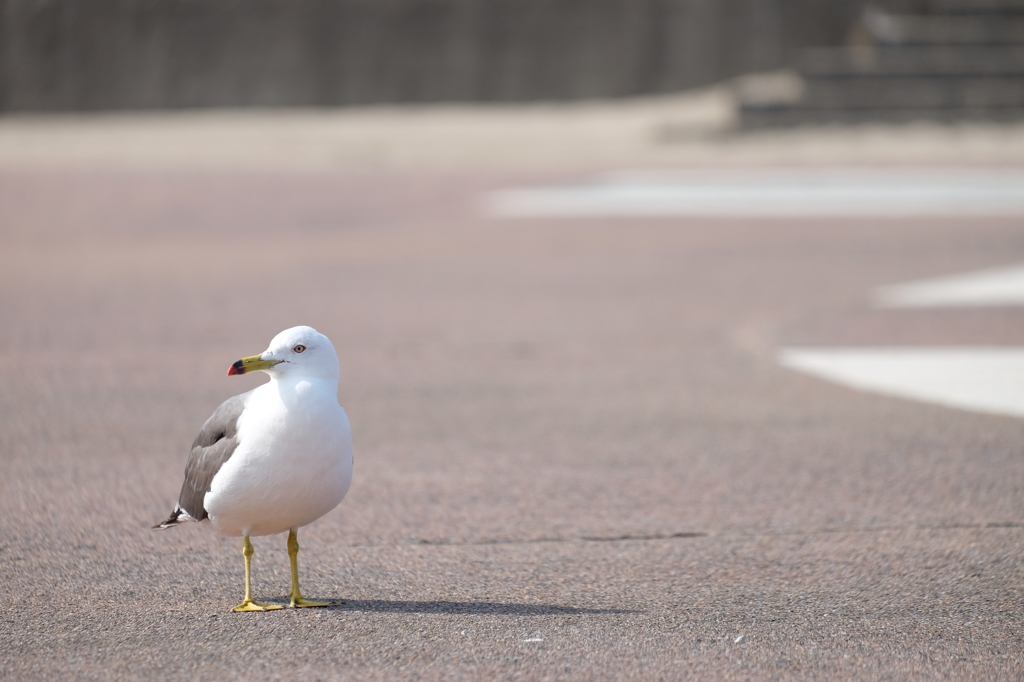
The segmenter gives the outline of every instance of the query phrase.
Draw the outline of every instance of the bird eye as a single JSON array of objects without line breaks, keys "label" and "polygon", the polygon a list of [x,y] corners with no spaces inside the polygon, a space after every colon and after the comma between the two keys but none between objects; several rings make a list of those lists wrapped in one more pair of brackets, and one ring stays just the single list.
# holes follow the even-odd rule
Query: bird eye
[{"label": "bird eye", "polygon": [[301,353],[306,350],[306,346],[299,344],[301,345],[296,345],[292,350],[296,353]]}]

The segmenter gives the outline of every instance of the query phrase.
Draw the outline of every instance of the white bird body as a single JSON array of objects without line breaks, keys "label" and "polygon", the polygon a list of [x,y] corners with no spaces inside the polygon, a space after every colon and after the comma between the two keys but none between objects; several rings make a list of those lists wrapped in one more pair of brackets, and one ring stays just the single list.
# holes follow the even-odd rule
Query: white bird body
[{"label": "white bird body", "polygon": [[347,416],[337,399],[340,366],[335,349],[328,338],[309,326],[298,326],[279,333],[264,353],[236,361],[227,372],[231,376],[260,370],[270,375],[269,383],[224,401],[204,424],[192,446],[178,503],[167,520],[154,527],[169,528],[188,520],[206,523],[223,536],[242,536],[245,565],[245,597],[235,612],[276,610],[282,606],[252,600],[250,572],[253,547],[248,537],[287,532],[292,581],[289,603],[293,607],[331,606],[334,602],[304,600],[299,587],[297,529],[315,521],[341,503],[352,481],[353,457],[351,430]]},{"label": "white bird body", "polygon": [[239,446],[214,477],[203,501],[213,528],[223,536],[259,536],[280,533],[307,525],[334,509],[346,495],[352,481],[353,457],[351,430],[347,416],[336,397],[337,383],[317,378],[272,376],[270,382],[249,393],[237,425]]}]

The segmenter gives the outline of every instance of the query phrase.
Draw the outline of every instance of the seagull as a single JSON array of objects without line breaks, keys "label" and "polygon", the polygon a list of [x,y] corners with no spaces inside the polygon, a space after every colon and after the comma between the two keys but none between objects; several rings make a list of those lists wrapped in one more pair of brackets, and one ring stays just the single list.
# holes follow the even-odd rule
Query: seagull
[{"label": "seagull", "polygon": [[233,612],[278,610],[281,606],[252,600],[250,573],[253,548],[249,537],[289,532],[287,544],[291,568],[290,607],[332,606],[336,603],[305,600],[299,591],[297,530],[324,516],[341,502],[350,487],[353,468],[351,429],[345,410],[338,404],[339,360],[330,339],[308,326],[297,326],[278,333],[263,354],[243,358],[230,365],[228,377],[261,370],[270,376],[270,382],[224,401],[205,422],[192,446],[179,499],[168,519],[153,528],[169,528],[189,520],[207,524],[221,536],[242,537],[245,577],[245,597]]}]

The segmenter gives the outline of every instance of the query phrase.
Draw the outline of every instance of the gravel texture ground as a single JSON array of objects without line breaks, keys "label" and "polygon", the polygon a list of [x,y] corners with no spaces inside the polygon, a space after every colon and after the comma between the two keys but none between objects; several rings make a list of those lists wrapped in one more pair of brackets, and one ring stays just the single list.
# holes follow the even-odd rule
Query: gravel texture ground
[{"label": "gravel texture ground", "polygon": [[[483,218],[477,199],[486,189],[579,176],[566,171],[389,169],[347,170],[15,168],[0,171],[0,338],[5,360],[0,392],[0,653],[0,677],[8,679],[1019,679],[1024,676],[1024,423],[849,391],[778,367],[777,350],[788,344],[1024,343],[1024,323],[1016,310],[873,311],[869,293],[874,286],[1021,260],[1024,244],[1020,220],[500,220]],[[261,351],[276,331],[309,323],[332,337],[342,361],[341,399],[355,427],[356,477],[340,508],[300,533],[306,596],[345,600],[335,608],[233,615],[242,591],[241,547],[195,526],[153,532],[175,501],[190,440],[219,400],[257,385],[260,377],[224,377],[231,361]],[[257,538],[253,580],[257,598],[282,601],[289,585],[284,537]]]}]

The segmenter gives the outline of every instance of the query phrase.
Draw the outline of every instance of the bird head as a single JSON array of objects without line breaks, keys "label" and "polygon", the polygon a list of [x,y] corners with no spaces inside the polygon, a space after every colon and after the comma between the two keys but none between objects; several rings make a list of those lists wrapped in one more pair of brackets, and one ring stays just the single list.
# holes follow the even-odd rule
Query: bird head
[{"label": "bird head", "polygon": [[308,326],[298,326],[283,331],[273,338],[267,350],[260,354],[243,358],[233,363],[227,373],[229,377],[256,371],[263,371],[276,378],[289,377],[319,378],[337,382],[339,373],[339,362],[333,345],[327,337]]}]

